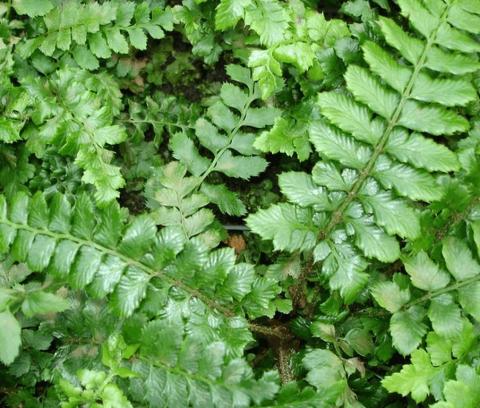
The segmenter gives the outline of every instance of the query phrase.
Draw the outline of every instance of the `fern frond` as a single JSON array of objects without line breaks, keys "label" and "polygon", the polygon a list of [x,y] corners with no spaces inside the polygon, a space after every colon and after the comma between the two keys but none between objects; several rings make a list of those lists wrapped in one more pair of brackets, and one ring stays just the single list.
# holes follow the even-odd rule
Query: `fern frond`
[{"label": "fern frond", "polygon": [[[409,354],[418,347],[426,331],[426,327],[423,322],[426,314],[430,320],[433,329],[438,335],[451,339],[459,335],[463,326],[463,319],[462,314],[472,316],[475,320],[480,320],[480,312],[476,300],[480,292],[480,267],[464,241],[449,236],[443,243],[443,257],[449,273],[432,261],[426,253],[422,252],[411,258],[404,260],[405,268],[410,277],[410,284],[404,285],[399,281],[378,283],[372,290],[372,294],[379,304],[393,313],[391,324],[391,329],[394,346],[403,354]],[[428,292],[423,296],[418,296],[412,299],[413,287]],[[457,294],[459,306],[456,299],[452,295]],[[424,307],[429,304],[427,311]]]},{"label": "fern frond", "polygon": [[[330,287],[337,288],[345,295],[350,283],[339,275],[340,266],[349,260],[340,261],[339,244],[357,247],[364,256],[384,262],[393,262],[401,255],[395,235],[411,239],[418,237],[420,230],[418,213],[412,205],[415,200],[429,202],[439,200],[443,194],[441,186],[437,184],[434,171],[447,172],[459,169],[459,162],[455,154],[443,145],[437,143],[426,136],[448,136],[469,130],[469,121],[454,107],[466,105],[478,98],[469,76],[460,74],[475,72],[479,67],[477,53],[480,47],[469,33],[460,28],[459,15],[475,17],[455,2],[432,1],[424,4],[416,0],[399,0],[399,6],[417,33],[412,36],[391,19],[380,17],[378,21],[387,45],[398,50],[398,55],[371,41],[364,42],[362,48],[368,68],[351,64],[345,73],[346,89],[342,92],[325,92],[318,95],[318,105],[324,118],[311,124],[310,139],[321,159],[314,169],[311,177],[306,174],[287,173],[280,176],[280,185],[285,196],[303,211],[312,210],[311,219],[308,223],[298,218],[279,217],[277,209],[264,210],[247,218],[249,227],[264,238],[274,240],[276,249],[309,250],[315,245],[311,239],[304,245],[302,230],[308,228],[316,236],[315,261],[323,260],[323,272],[330,276]],[[355,280],[364,282],[362,267],[350,270],[359,275]],[[276,230],[272,226],[284,224],[284,228]],[[288,240],[283,231],[288,229],[290,235]],[[440,71],[442,76],[433,74],[431,70]],[[290,213],[301,211],[292,206]],[[450,48],[449,54],[439,46]],[[292,239],[296,234],[303,239]]]},{"label": "fern frond", "polygon": [[101,204],[108,203],[119,195],[118,191],[124,184],[124,180],[120,172],[120,168],[112,164],[113,154],[106,146],[119,144],[127,138],[125,127],[113,123],[114,117],[119,113],[121,105],[121,94],[117,84],[106,74],[94,76],[85,71],[71,68],[66,68],[58,71],[46,81],[29,77],[23,79],[22,86],[32,103],[31,121],[23,128],[21,135],[26,141],[27,148],[38,157],[43,157],[49,146],[56,146],[62,154],[75,157],[75,162],[83,171],[82,181],[96,186],[96,199]]},{"label": "fern frond", "polygon": [[[219,329],[210,333],[215,336],[222,334],[230,339],[228,354],[239,355],[242,349],[251,339],[244,313],[254,317],[272,313],[270,302],[278,291],[275,281],[256,276],[252,265],[235,263],[235,253],[231,248],[212,251],[198,238],[189,240],[182,230],[176,226],[167,227],[158,231],[154,222],[149,216],[138,216],[125,225],[125,218],[116,203],[96,211],[87,195],[81,195],[72,208],[65,196],[56,194],[47,202],[40,193],[31,198],[24,193],[19,192],[10,199],[0,198],[0,249],[2,253],[9,252],[14,261],[25,262],[32,271],[46,271],[52,276],[76,289],[84,289],[95,298],[109,298],[109,304],[115,312],[122,316],[130,316],[140,305],[143,300],[158,296],[162,293],[175,293],[176,301],[167,297],[160,301],[165,313],[179,301],[184,308],[201,320],[196,323]],[[232,302],[238,306],[231,309]]]},{"label": "fern frond", "polygon": [[[59,57],[54,51],[66,52],[70,51],[76,63],[82,68],[95,71],[99,66],[99,59],[111,58],[112,52],[126,54],[129,50],[129,44],[135,48],[142,50],[146,49],[147,41],[146,31],[151,37],[158,39],[165,37],[164,30],[170,31],[173,27],[173,15],[169,7],[162,10],[158,8],[150,9],[147,3],[136,4],[132,2],[117,3],[109,1],[101,3],[95,2],[80,4],[74,1],[65,1],[58,7],[40,7],[32,3],[18,2],[14,6],[19,14],[25,14],[36,19],[45,32],[37,36],[20,43],[17,49],[22,58],[29,58],[37,48],[45,55]],[[127,34],[129,42],[125,39]]]},{"label": "fern frond", "polygon": [[[249,69],[236,65],[228,65],[227,73],[233,81],[239,82],[243,87],[228,83],[223,84],[220,93],[220,98],[208,108],[206,117],[202,117],[195,122],[195,136],[189,134],[185,131],[174,134],[170,141],[170,147],[174,157],[182,163],[194,177],[189,179],[189,183],[193,183],[192,190],[198,190],[210,174],[218,172],[230,177],[248,180],[264,171],[267,166],[266,160],[258,155],[258,151],[251,146],[254,136],[243,129],[248,128],[262,129],[273,124],[279,114],[279,110],[271,107],[251,107],[260,98],[258,86],[254,86]],[[232,215],[242,215],[245,207],[238,197],[223,184],[203,188],[211,197],[214,189],[220,189],[229,193],[222,198],[229,201],[228,210]],[[202,155],[193,140],[198,140],[199,145],[211,153],[211,157]],[[223,211],[227,210],[225,203],[218,208]],[[212,202],[218,201],[217,197]]]}]

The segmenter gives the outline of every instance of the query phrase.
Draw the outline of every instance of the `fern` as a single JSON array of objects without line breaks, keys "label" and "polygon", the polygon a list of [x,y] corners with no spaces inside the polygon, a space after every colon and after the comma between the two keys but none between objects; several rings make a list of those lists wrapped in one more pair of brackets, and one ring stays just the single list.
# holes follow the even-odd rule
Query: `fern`
[{"label": "fern", "polygon": [[[124,226],[124,217],[117,205],[112,204],[96,213],[86,194],[80,197],[73,208],[63,195],[54,195],[48,204],[40,193],[31,199],[24,193],[17,193],[10,201],[2,200],[2,252],[10,251],[13,261],[26,263],[32,271],[48,270],[49,274],[70,284],[75,289],[85,288],[93,297],[100,298],[110,295],[112,308],[121,316],[130,316],[138,307],[147,294],[147,290],[160,291],[179,290],[178,298],[184,298],[185,306],[193,302],[191,307],[200,308],[216,317],[219,325],[238,326],[238,338],[249,339],[246,323],[242,318],[233,318],[235,312],[225,305],[236,300],[246,312],[254,316],[262,314],[260,305],[265,305],[269,291],[263,292],[266,281],[256,277],[252,266],[247,264],[235,265],[234,249],[220,249],[208,254],[208,248],[198,239],[188,240],[181,230],[174,226],[165,228],[158,232],[152,219],[147,216],[140,216]],[[238,346],[233,346],[229,353],[238,354]]]},{"label": "fern", "polygon": [[0,351],[0,406],[129,407],[372,407],[418,405],[437,408],[478,407],[479,380],[480,265],[479,182],[480,9],[477,0],[355,0],[314,2],[267,0],[186,0],[178,1],[14,0],[0,4]]},{"label": "fern", "polygon": [[173,17],[170,7],[163,10],[156,8],[151,10],[147,2],[136,4],[130,1],[118,3],[109,1],[101,3],[95,2],[89,2],[82,4],[72,1],[61,2],[60,7],[54,7],[51,1],[42,1],[40,5],[20,0],[13,5],[19,14],[26,14],[30,17],[37,17],[42,25],[44,33],[28,40],[21,44],[17,49],[23,59],[30,57],[38,48],[44,55],[58,57],[64,52],[70,51],[76,63],[82,68],[95,71],[99,66],[98,58],[104,59],[112,56],[112,52],[126,54],[129,50],[129,45],[124,34],[128,34],[130,45],[141,50],[146,49],[147,41],[146,32],[155,39],[164,38],[164,30],[173,30]]},{"label": "fern", "polygon": [[27,140],[26,147],[38,157],[42,157],[48,147],[54,145],[64,154],[74,156],[76,164],[84,170],[82,181],[96,186],[96,198],[99,203],[106,203],[119,196],[117,190],[125,184],[119,168],[112,164],[113,152],[107,149],[105,145],[113,145],[123,142],[127,137],[124,126],[113,124],[113,118],[118,115],[121,104],[121,93],[116,85],[108,75],[94,77],[82,70],[65,68],[59,71],[46,82],[30,77],[25,78],[22,85],[31,103],[30,122],[22,129],[21,137]]},{"label": "fern", "polygon": [[[194,177],[190,179],[187,193],[201,187],[201,195],[195,195],[200,206],[204,206],[210,202],[215,203],[222,212],[231,215],[243,215],[246,209],[240,199],[223,184],[212,184],[204,182],[211,173],[218,172],[230,177],[248,180],[265,170],[267,163],[252,146],[255,135],[243,129],[248,128],[262,129],[272,124],[279,114],[279,110],[271,107],[251,107],[253,103],[259,99],[259,89],[254,84],[249,69],[236,65],[227,65],[227,73],[231,79],[242,84],[245,90],[231,83],[224,83],[221,88],[219,100],[215,101],[207,110],[207,117],[199,118],[194,124],[195,138],[201,147],[210,152],[211,156],[207,158],[201,154],[192,139],[185,130],[174,134],[170,141],[170,147],[175,158],[185,165],[188,170]],[[167,180],[170,188],[175,188],[175,182]],[[170,193],[165,192],[167,197],[171,197]]]},{"label": "fern", "polygon": [[[394,346],[403,354],[412,354],[412,364],[404,366],[400,372],[387,377],[383,381],[385,387],[390,391],[398,392],[404,395],[411,393],[413,398],[418,402],[424,401],[428,394],[433,394],[438,401],[441,394],[435,390],[432,384],[435,378],[443,373],[448,379],[452,364],[458,366],[459,372],[463,370],[461,364],[469,360],[475,353],[475,329],[470,319],[478,321],[480,317],[477,300],[480,292],[480,266],[465,242],[455,237],[447,237],[443,243],[442,253],[448,272],[432,261],[426,253],[420,252],[415,257],[406,259],[404,264],[410,279],[404,279],[404,276],[395,276],[393,282],[380,282],[372,288],[372,293],[377,302],[392,313],[390,325]],[[426,333],[426,350],[418,349]],[[428,333],[427,318],[433,330]],[[445,395],[449,395],[446,384]]]},{"label": "fern", "polygon": [[[446,136],[469,130],[469,122],[450,106],[463,106],[476,99],[475,89],[465,74],[475,72],[479,67],[475,54],[479,49],[478,44],[466,33],[457,12],[460,6],[455,3],[432,2],[428,8],[419,2],[399,1],[401,9],[421,38],[411,36],[391,19],[381,17],[378,22],[388,45],[398,50],[400,56],[395,58],[380,45],[367,41],[361,47],[368,66],[350,65],[345,73],[346,91],[321,93],[317,100],[323,118],[311,125],[310,138],[321,158],[310,174],[296,172],[282,173],[279,178],[280,188],[291,203],[280,204],[248,217],[248,226],[265,239],[273,239],[275,249],[291,251],[313,251],[314,262],[323,261],[322,271],[329,277],[331,289],[339,289],[347,302],[353,301],[369,279],[364,271],[368,264],[363,257],[374,258],[382,262],[393,262],[400,256],[400,246],[394,235],[414,240],[420,233],[419,219],[411,201],[429,202],[441,199],[442,191],[432,172],[448,172],[459,168],[458,160],[453,152],[422,134]],[[445,52],[438,44],[454,50],[456,54]],[[438,72],[443,78],[428,73],[427,69]],[[399,57],[405,58],[405,63],[399,62]]]}]

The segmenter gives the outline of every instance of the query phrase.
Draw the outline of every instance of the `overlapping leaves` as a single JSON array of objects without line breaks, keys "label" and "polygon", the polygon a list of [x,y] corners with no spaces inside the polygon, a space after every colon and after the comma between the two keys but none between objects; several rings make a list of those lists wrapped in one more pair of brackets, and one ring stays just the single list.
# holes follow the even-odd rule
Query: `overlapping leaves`
[{"label": "overlapping leaves", "polygon": [[[21,95],[22,104],[21,111],[23,118],[17,136],[13,139],[2,140],[6,142],[13,142],[19,139],[26,139],[26,149],[41,159],[50,147],[55,146],[60,154],[74,157],[77,165],[84,170],[82,180],[96,187],[96,198],[99,203],[104,204],[119,196],[118,189],[125,185],[119,168],[112,164],[114,153],[105,146],[119,144],[127,138],[125,127],[113,123],[121,108],[121,94],[118,86],[108,74],[92,75],[85,71],[72,68],[65,68],[58,71],[46,80],[29,75],[23,78],[17,93]],[[16,106],[20,106],[17,101]]]},{"label": "overlapping leaves", "polygon": [[147,32],[152,38],[159,39],[165,36],[164,30],[172,31],[173,25],[173,16],[170,8],[162,9],[158,7],[151,10],[149,5],[146,1],[139,4],[130,1],[122,2],[88,2],[84,5],[74,1],[61,2],[60,7],[54,7],[53,2],[44,0],[37,2],[20,0],[14,3],[14,7],[19,14],[24,14],[37,19],[43,33],[27,40],[19,44],[18,51],[22,58],[30,57],[37,49],[46,56],[58,58],[65,52],[70,52],[76,63],[82,68],[95,71],[99,66],[99,59],[111,58],[112,53],[128,54],[129,45],[137,49],[144,50],[147,45]]},{"label": "overlapping leaves", "polygon": [[[183,314],[195,316],[208,327],[213,324],[218,330],[210,333],[215,337],[224,329],[229,336],[236,332],[236,341],[228,353],[237,354],[250,339],[247,324],[239,311],[238,318],[229,305],[236,302],[253,316],[269,313],[269,300],[276,292],[275,283],[256,276],[252,265],[235,263],[234,249],[218,249],[212,252],[200,239],[188,239],[179,228],[172,226],[157,231],[154,221],[148,216],[138,216],[125,225],[124,214],[115,203],[97,212],[86,195],[80,196],[73,207],[64,196],[55,195],[48,204],[40,193],[30,199],[25,193],[18,193],[9,200],[1,199],[0,250],[9,253],[13,261],[24,262],[33,271],[44,271],[75,289],[84,289],[95,298],[109,297],[112,309],[122,316],[130,316],[149,295],[157,293],[161,307],[172,311],[176,309]],[[181,301],[185,305],[181,308],[173,306]]]},{"label": "overlapping leaves", "polygon": [[[449,377],[450,367],[453,364],[461,364],[476,347],[476,329],[471,320],[479,322],[480,318],[480,311],[478,307],[478,299],[480,295],[480,265],[474,257],[466,242],[454,237],[447,237],[443,243],[442,252],[447,271],[441,266],[432,261],[425,252],[421,252],[413,257],[405,259],[404,264],[410,279],[405,279],[405,275],[397,275],[392,282],[387,281],[378,283],[372,288],[372,293],[377,302],[393,314],[390,321],[390,330],[394,346],[404,355],[411,354],[411,364],[404,366],[401,371],[384,379],[384,385],[388,390],[406,395],[410,393],[417,402],[423,401],[432,392],[438,401],[442,395],[434,384],[436,378]],[[428,329],[428,322],[432,329],[426,337],[426,350],[419,348]],[[460,365],[457,370],[463,370]]]},{"label": "overlapping leaves", "polygon": [[[246,129],[262,129],[273,124],[275,119],[279,114],[279,110],[271,107],[251,107],[260,96],[258,87],[251,78],[250,70],[238,65],[228,65],[227,73],[233,81],[240,83],[242,87],[229,83],[223,83],[220,92],[220,97],[208,108],[206,117],[199,118],[195,124],[195,135],[190,135],[185,131],[174,134],[170,141],[170,147],[175,158],[185,165],[189,172],[195,177],[191,179],[191,192],[201,186],[201,194],[206,205],[207,201],[215,203],[222,212],[231,215],[243,215],[246,210],[244,205],[235,194],[228,189],[225,184],[211,184],[203,181],[213,172],[218,172],[230,177],[248,180],[264,171],[267,166],[266,160],[258,155],[258,151],[252,146],[255,135]],[[199,146],[207,150],[208,156],[200,153]],[[194,141],[198,141],[198,146]]]},{"label": "overlapping leaves", "polygon": [[[420,233],[419,219],[411,201],[429,202],[441,199],[442,189],[435,181],[435,172],[447,172],[459,169],[458,158],[447,148],[428,136],[451,135],[468,130],[469,122],[452,107],[463,106],[476,99],[476,92],[468,77],[461,75],[477,71],[479,67],[475,54],[480,48],[470,35],[463,31],[457,18],[458,5],[444,3],[439,0],[425,6],[416,1],[400,1],[402,14],[408,18],[420,37],[415,37],[405,31],[392,19],[381,17],[378,22],[387,44],[400,52],[398,57],[376,43],[367,41],[361,47],[368,66],[350,65],[345,75],[346,89],[340,92],[319,93],[318,104],[324,118],[311,124],[310,139],[321,159],[309,174],[297,172],[280,174],[279,187],[290,202],[262,210],[248,218],[248,225],[265,239],[273,239],[276,250],[298,251],[313,251],[314,260],[323,262],[323,272],[330,277],[330,288],[339,290],[347,301],[352,301],[367,281],[365,256],[384,262],[393,262],[400,256],[400,246],[395,236],[414,240]],[[438,43],[458,53],[447,53]],[[437,78],[431,71],[440,72],[444,78]]]}]

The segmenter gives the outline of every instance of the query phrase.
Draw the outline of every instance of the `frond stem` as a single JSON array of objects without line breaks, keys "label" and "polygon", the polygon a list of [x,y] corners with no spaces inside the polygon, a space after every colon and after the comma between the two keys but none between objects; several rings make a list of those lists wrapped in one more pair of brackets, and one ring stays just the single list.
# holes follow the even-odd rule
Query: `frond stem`
[{"label": "frond stem", "polygon": [[453,284],[444,288],[435,291],[429,292],[421,297],[407,303],[401,309],[407,309],[411,307],[428,301],[443,294],[463,288],[468,286],[475,282],[480,281],[480,274],[479,274],[472,277],[462,281]]}]

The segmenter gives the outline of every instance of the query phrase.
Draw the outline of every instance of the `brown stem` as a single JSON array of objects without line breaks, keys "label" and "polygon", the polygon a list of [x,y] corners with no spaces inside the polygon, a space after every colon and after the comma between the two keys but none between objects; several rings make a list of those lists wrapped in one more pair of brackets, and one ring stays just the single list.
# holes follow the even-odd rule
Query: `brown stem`
[{"label": "brown stem", "polygon": [[291,370],[290,363],[291,350],[286,343],[282,342],[279,346],[277,350],[277,365],[280,376],[281,383],[286,384],[294,380],[294,376]]}]

